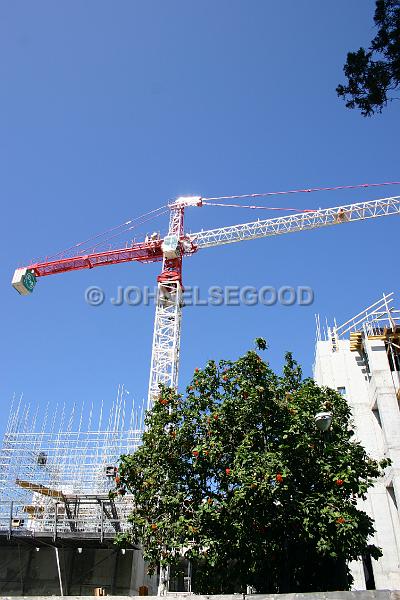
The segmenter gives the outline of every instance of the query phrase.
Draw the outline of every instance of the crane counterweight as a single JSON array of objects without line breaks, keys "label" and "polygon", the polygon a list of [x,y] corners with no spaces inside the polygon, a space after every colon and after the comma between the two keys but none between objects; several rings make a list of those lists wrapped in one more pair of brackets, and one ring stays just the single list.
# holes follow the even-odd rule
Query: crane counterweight
[{"label": "crane counterweight", "polygon": [[36,284],[36,278],[32,270],[25,268],[19,268],[15,270],[12,280],[12,286],[17,290],[20,295],[29,295],[33,290]]}]

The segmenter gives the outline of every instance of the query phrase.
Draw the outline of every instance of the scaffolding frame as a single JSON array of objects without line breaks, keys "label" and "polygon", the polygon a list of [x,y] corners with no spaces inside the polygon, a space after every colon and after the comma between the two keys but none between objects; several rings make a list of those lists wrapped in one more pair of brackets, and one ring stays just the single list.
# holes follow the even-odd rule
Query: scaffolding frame
[{"label": "scaffolding frame", "polygon": [[127,529],[128,523],[127,518],[132,509],[133,498],[129,494],[113,497],[120,455],[133,453],[141,443],[144,425],[144,402],[138,403],[128,400],[129,392],[120,384],[115,399],[107,415],[102,402],[97,412],[92,404],[85,410],[84,402],[79,408],[75,405],[68,411],[65,405],[50,410],[49,404],[41,414],[38,406],[34,409],[21,398],[13,400],[0,453],[0,534],[10,537],[66,539],[96,539],[102,542]]},{"label": "scaffolding frame", "polygon": [[337,348],[337,344],[340,339],[344,339],[347,334],[349,334],[363,331],[368,336],[375,337],[383,334],[384,331],[388,332],[389,330],[395,332],[400,325],[400,310],[394,308],[393,304],[394,300],[394,291],[387,294],[383,293],[381,298],[342,324],[338,326],[335,318],[333,326],[329,326],[327,320],[325,320],[325,328],[321,328],[320,314],[315,314],[316,326],[316,342],[321,341],[330,341],[334,352]]}]

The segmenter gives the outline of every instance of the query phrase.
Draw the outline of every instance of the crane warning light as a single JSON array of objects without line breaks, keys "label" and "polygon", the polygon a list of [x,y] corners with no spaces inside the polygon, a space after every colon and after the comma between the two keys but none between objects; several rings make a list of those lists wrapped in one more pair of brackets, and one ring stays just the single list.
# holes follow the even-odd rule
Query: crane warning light
[{"label": "crane warning light", "polygon": [[29,295],[33,290],[36,284],[36,278],[32,270],[24,268],[16,269],[12,281],[12,286],[22,295]]}]

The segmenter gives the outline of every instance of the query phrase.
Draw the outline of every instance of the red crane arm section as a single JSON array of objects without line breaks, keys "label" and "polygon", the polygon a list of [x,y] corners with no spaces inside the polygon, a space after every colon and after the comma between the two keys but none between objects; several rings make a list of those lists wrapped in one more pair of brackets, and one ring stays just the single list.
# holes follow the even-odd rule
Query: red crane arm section
[{"label": "red crane arm section", "polygon": [[133,244],[127,248],[115,249],[107,251],[69,257],[51,261],[45,261],[29,265],[26,268],[33,271],[36,277],[41,277],[54,274],[115,264],[136,261],[145,263],[161,261],[164,257],[161,248],[162,240],[155,241],[145,242]]}]

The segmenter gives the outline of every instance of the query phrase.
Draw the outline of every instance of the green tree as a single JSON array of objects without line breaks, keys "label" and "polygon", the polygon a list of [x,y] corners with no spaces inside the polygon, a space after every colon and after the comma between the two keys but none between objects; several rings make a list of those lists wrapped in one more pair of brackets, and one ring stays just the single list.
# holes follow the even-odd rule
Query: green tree
[{"label": "green tree", "polygon": [[389,94],[400,87],[400,0],[377,0],[374,18],[375,25],[378,31],[368,50],[362,47],[357,51],[348,53],[344,71],[347,81],[345,85],[340,84],[336,90],[339,97],[343,97],[346,101],[346,107],[360,109],[363,116],[370,116],[377,112],[380,113],[390,100],[395,99]]},{"label": "green tree", "polygon": [[[357,498],[364,498],[367,490],[389,461],[372,461],[352,435],[350,411],[345,399],[331,389],[318,387],[311,379],[302,380],[301,370],[288,352],[282,375],[278,377],[256,351],[250,351],[236,361],[208,362],[204,369],[196,369],[184,396],[161,386],[158,401],[147,417],[143,443],[134,454],[122,457],[118,479],[120,491],[131,490],[135,499],[129,532],[120,537],[120,541],[140,542],[152,571],[159,565],[172,565],[184,554],[191,561],[193,568],[193,591],[211,593],[242,591],[248,584],[260,592],[309,591],[347,588],[350,584],[346,563],[369,552],[376,559],[382,554],[376,546],[368,546],[368,539],[374,531],[372,519],[356,506]],[[323,434],[315,425],[315,414],[322,410],[332,412],[331,429]],[[267,347],[265,341],[258,337],[256,343],[258,350]]]}]

